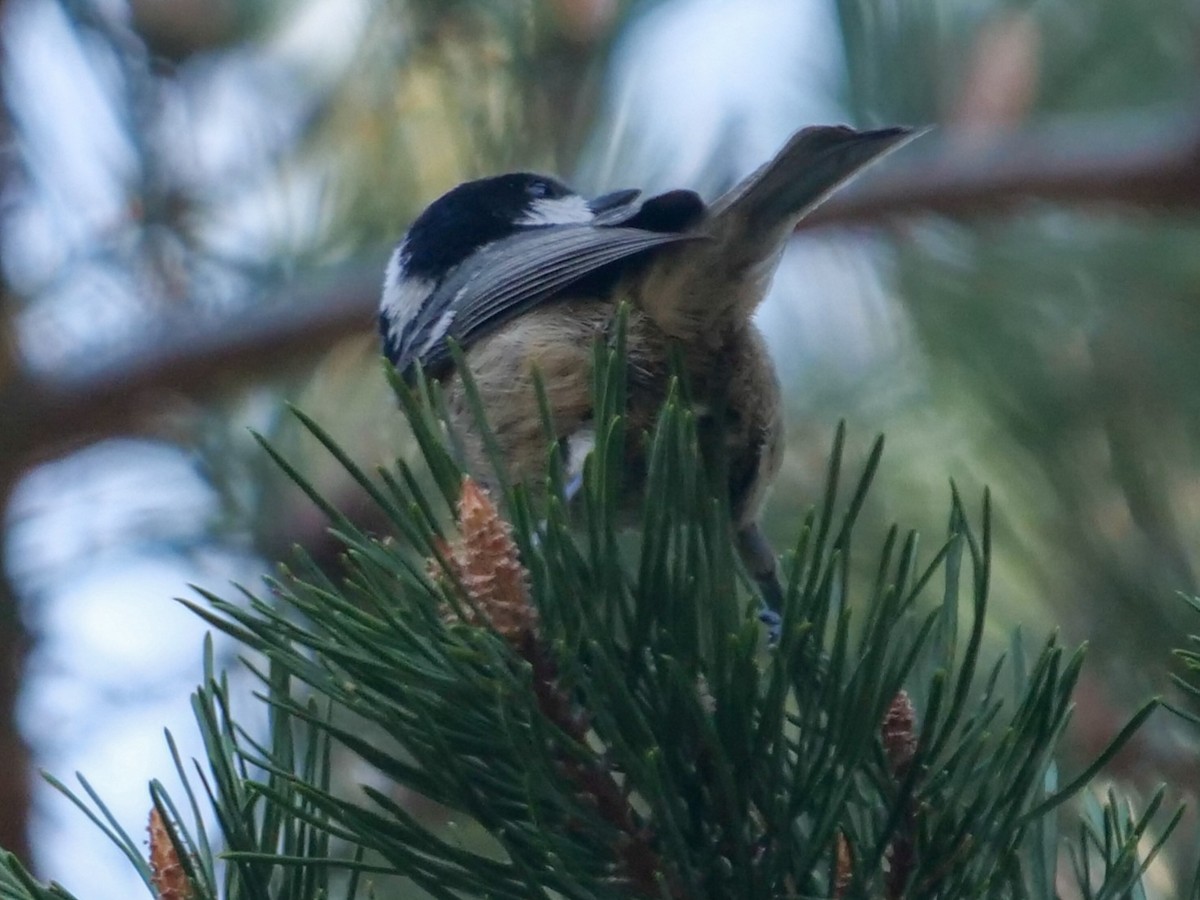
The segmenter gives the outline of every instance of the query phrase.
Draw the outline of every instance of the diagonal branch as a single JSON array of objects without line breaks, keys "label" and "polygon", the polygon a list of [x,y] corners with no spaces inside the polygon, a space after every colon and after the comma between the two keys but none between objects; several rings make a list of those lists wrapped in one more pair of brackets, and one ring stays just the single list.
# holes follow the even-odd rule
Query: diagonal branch
[{"label": "diagonal branch", "polygon": [[371,335],[383,267],[382,259],[375,265],[364,264],[325,288],[286,287],[287,297],[205,327],[188,329],[177,324],[168,330],[165,322],[147,332],[170,332],[102,366],[46,374],[22,372],[0,388],[0,459],[18,458],[24,464],[54,456],[82,443],[135,428],[149,413],[179,399],[205,401],[235,390],[256,379],[267,379],[292,371],[348,337]]}]

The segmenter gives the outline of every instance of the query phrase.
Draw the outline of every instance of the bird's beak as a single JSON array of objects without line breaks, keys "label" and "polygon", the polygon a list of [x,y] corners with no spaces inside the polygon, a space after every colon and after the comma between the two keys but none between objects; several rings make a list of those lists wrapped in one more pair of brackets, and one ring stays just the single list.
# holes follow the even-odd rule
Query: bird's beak
[{"label": "bird's beak", "polygon": [[626,189],[604,194],[590,201],[587,206],[595,216],[621,207],[630,204],[640,196],[641,191],[636,189]]}]

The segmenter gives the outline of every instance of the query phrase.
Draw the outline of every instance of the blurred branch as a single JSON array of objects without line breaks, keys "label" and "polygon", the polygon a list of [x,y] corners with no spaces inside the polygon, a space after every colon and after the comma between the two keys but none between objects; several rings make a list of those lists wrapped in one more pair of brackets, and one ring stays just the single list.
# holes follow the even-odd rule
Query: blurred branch
[{"label": "blurred branch", "polygon": [[[32,850],[28,829],[32,805],[33,770],[30,751],[24,739],[18,720],[21,690],[30,638],[23,616],[19,598],[10,578],[7,556],[9,543],[0,534],[0,844],[24,862],[32,863]],[[19,352],[12,315],[13,305],[9,286],[0,275],[0,396],[19,380],[21,369]],[[13,178],[13,127],[9,105],[0,103],[0,184],[0,194],[7,193]],[[19,473],[19,461],[0,456],[0,512],[6,508],[11,490]],[[0,67],[7,67],[7,4],[0,0]],[[0,417],[7,411],[0,405]]]},{"label": "blurred branch", "polygon": [[287,297],[206,327],[189,328],[177,321],[170,329],[162,323],[138,349],[104,366],[47,374],[24,373],[0,388],[0,413],[7,425],[0,432],[0,458],[20,458],[26,465],[58,454],[82,443],[133,428],[149,413],[181,398],[199,402],[233,391],[253,380],[274,378],[316,357],[347,337],[372,333],[383,264],[363,266],[320,288],[286,287]]},{"label": "blurred branch", "polygon": [[[805,227],[868,221],[901,213],[930,212],[947,215],[987,215],[1032,199],[1066,204],[1117,203],[1156,208],[1200,209],[1200,118],[1177,113],[1168,120],[1110,119],[1103,124],[1067,122],[1002,135],[938,131],[918,141],[885,170],[869,174],[851,189],[836,196],[804,222]],[[181,333],[99,369],[17,377],[0,394],[0,413],[8,424],[0,438],[0,457],[30,462],[52,456],[83,442],[127,429],[162,401],[181,397],[200,402],[259,378],[268,378],[322,353],[345,337],[372,333],[383,261],[377,267],[356,271],[325,290],[286,288],[290,298],[204,329]]]}]

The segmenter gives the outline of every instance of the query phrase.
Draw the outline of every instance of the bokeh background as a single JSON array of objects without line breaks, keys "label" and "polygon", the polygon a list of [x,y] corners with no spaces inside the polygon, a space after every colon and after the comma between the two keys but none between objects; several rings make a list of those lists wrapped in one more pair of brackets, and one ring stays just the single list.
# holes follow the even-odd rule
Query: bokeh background
[{"label": "bokeh background", "polygon": [[[769,507],[769,532],[784,546],[819,491],[834,425],[847,420],[853,461],[881,431],[889,444],[868,514],[875,537],[894,521],[922,531],[929,554],[944,533],[951,478],[969,498],[990,486],[996,503],[997,567],[991,630],[999,646],[1018,625],[1035,643],[1052,627],[1091,646],[1069,752],[1096,752],[1147,694],[1170,689],[1171,650],[1197,629],[1177,594],[1195,591],[1200,540],[1200,4],[1184,0],[511,0],[0,0],[0,274],[0,492],[5,508],[0,606],[0,841],[85,898],[124,898],[140,888],[101,834],[34,773],[83,771],[124,826],[136,833],[149,809],[146,780],[171,774],[162,727],[196,756],[186,697],[199,674],[202,624],[172,600],[196,584],[228,594],[230,581],[252,584],[297,542],[334,566],[337,552],[317,514],[270,465],[249,432],[265,433],[334,501],[364,518],[371,514],[342,473],[292,426],[284,401],[300,404],[366,465],[385,464],[403,447],[404,430],[377,359],[373,311],[388,249],[423,205],[464,178],[520,167],[563,173],[582,189],[694,187],[709,197],[766,159],[796,127],[813,122],[938,125],[829,205],[798,235],[760,317],[785,383],[791,433],[787,462]],[[1135,795],[1165,778],[1187,800],[1197,785],[1197,735],[1159,715],[1109,773]],[[1180,895],[1196,843],[1184,837],[1153,871],[1160,897]]]}]

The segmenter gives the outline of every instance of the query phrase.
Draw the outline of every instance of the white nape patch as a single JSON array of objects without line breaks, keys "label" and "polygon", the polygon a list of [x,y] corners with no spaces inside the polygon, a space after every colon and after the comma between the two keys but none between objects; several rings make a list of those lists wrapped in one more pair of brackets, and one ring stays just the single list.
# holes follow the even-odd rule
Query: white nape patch
[{"label": "white nape patch", "polygon": [[534,200],[528,211],[516,224],[524,226],[540,226],[578,224],[586,224],[592,222],[594,215],[584,197],[572,194],[561,198],[543,198]]},{"label": "white nape patch", "polygon": [[582,476],[585,460],[595,447],[595,428],[591,425],[583,425],[567,436],[564,464],[565,473],[567,481]]}]

